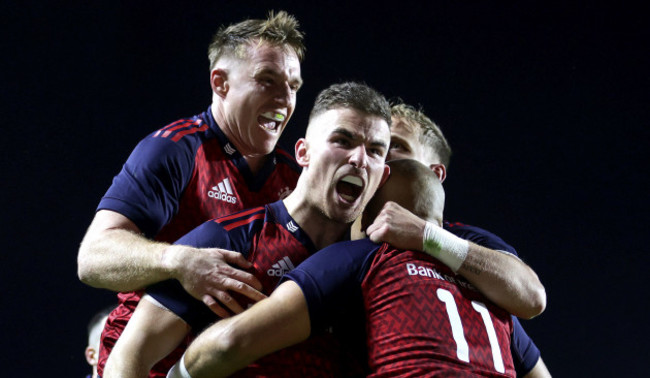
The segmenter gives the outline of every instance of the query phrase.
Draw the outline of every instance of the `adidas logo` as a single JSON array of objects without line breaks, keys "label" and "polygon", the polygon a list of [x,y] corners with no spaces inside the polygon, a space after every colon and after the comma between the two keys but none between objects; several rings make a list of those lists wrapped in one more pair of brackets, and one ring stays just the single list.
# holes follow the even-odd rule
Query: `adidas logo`
[{"label": "adidas logo", "polygon": [[231,155],[236,151],[228,142],[224,147],[225,152],[230,155]]},{"label": "adidas logo", "polygon": [[212,198],[218,199],[229,203],[234,204],[238,201],[234,194],[228,178],[227,178],[212,187],[210,191],[208,191],[207,195]]},{"label": "adidas logo", "polygon": [[299,229],[299,227],[294,224],[293,221],[291,221],[286,224],[286,228],[292,233],[293,233]]},{"label": "adidas logo", "polygon": [[271,269],[267,270],[267,274],[270,276],[280,277],[287,273],[295,268],[288,256],[286,256],[280,260],[276,263],[272,265]]}]

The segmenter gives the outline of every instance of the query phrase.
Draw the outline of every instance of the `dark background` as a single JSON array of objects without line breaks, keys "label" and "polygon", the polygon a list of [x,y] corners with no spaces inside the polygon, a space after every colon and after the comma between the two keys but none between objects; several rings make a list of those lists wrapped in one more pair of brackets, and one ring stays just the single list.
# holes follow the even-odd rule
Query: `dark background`
[{"label": "dark background", "polygon": [[200,113],[211,103],[206,47],[218,25],[264,16],[269,9],[286,9],[301,21],[308,49],[301,73],[306,83],[298,96],[298,108],[282,140],[289,148],[303,132],[316,93],[331,83],[346,80],[366,81],[389,97],[402,97],[407,103],[418,104],[442,127],[455,152],[446,182],[448,219],[486,227],[512,244],[540,276],[548,292],[547,312],[534,320],[523,322],[554,376],[639,376],[647,372],[647,302],[645,229],[648,206],[648,183],[645,150],[649,144],[649,16],[639,8],[599,1],[575,5],[551,5],[545,2],[437,1],[430,5],[400,1],[391,3],[283,2],[224,1],[196,2],[67,1],[63,2],[4,2],[0,3],[2,140],[2,243],[5,252],[0,253],[2,376],[81,377],[89,370],[83,358],[87,322],[93,312],[113,300],[113,293],[84,286],[76,277],[76,251],[97,203],[137,142],[148,133],[178,118]]}]

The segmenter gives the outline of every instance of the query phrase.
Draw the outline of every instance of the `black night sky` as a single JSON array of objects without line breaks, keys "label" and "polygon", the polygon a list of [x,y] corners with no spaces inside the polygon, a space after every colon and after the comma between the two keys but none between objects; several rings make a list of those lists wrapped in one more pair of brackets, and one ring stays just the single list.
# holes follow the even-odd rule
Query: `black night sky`
[{"label": "black night sky", "polygon": [[89,370],[83,356],[86,323],[93,312],[113,300],[113,293],[84,286],[76,277],[76,251],[99,200],[135,145],[144,136],[176,119],[204,111],[211,102],[206,51],[209,39],[219,25],[265,16],[268,10],[287,10],[298,18],[306,35],[307,55],[301,70],[305,83],[298,96],[298,107],[281,142],[292,151],[293,142],[304,133],[308,113],[318,91],[333,83],[348,80],[364,81],[389,97],[420,105],[441,126],[455,151],[445,184],[447,195],[446,219],[481,226],[503,237],[538,274],[547,288],[548,308],[540,317],[522,323],[540,349],[545,362],[555,376],[613,377],[647,375],[649,326],[644,318],[647,256],[648,173],[650,74],[650,29],[647,12],[635,7],[599,1],[578,4],[519,1],[341,2],[240,1],[144,2],[123,1],[5,2],[0,3],[2,140],[2,243],[5,249],[0,258],[3,376],[83,377]]}]

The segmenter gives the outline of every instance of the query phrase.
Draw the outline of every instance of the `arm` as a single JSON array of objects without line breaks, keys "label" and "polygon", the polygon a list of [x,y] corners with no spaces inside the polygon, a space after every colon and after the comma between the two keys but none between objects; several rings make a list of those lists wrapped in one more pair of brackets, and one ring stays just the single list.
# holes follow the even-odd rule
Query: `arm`
[{"label": "arm", "polygon": [[518,377],[533,378],[550,378],[551,376],[541,357],[540,351],[528,334],[526,332],[517,318],[513,316],[513,331],[511,335],[511,352],[516,372]]},{"label": "arm", "polygon": [[141,235],[139,228],[128,218],[116,212],[101,209],[96,214],[81,244],[78,254],[78,274],[81,281],[91,286],[119,291],[135,290],[166,279],[177,279],[190,294],[205,303],[220,316],[225,317],[229,314],[216,303],[215,298],[235,312],[242,312],[242,308],[226,291],[230,290],[243,294],[256,301],[265,297],[255,289],[261,289],[261,284],[253,275],[230,266],[232,264],[246,268],[251,265],[240,253],[214,248],[199,249],[181,245],[171,245],[150,240]]},{"label": "arm", "polygon": [[141,300],[107,360],[104,371],[103,378],[120,377],[146,377],[154,364],[171,352],[183,339],[191,328],[172,312],[154,303],[146,298]]},{"label": "arm", "polygon": [[532,370],[523,377],[525,378],[551,378],[551,375],[541,357],[540,357]]},{"label": "arm", "polygon": [[[480,246],[468,241],[467,255],[457,272],[462,275],[489,299],[504,309],[519,317],[528,319],[540,314],[544,310],[546,303],[546,297],[545,290],[534,271],[519,259],[512,255]],[[426,222],[394,202],[387,202],[382,210],[373,223],[366,231],[371,240],[377,242],[382,241],[402,249],[423,250],[423,243],[424,231]],[[440,231],[447,233],[450,238],[461,239],[441,228]]]},{"label": "arm", "polygon": [[[207,329],[193,341],[185,353],[183,359],[185,367],[193,378],[212,377],[225,377],[267,354],[298,343],[307,339],[311,333],[310,320],[306,300],[299,286],[293,281],[287,281],[279,286],[270,297],[257,303],[246,311],[233,317],[218,322]],[[169,377],[177,377],[170,372]],[[178,370],[177,365],[171,371]]]}]

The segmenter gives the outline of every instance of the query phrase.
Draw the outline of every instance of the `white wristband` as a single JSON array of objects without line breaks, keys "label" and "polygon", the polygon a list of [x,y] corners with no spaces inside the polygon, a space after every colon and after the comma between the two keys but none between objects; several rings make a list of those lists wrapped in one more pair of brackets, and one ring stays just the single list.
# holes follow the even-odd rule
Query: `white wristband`
[{"label": "white wristband", "polygon": [[430,255],[438,259],[449,267],[456,273],[468,255],[469,242],[458,237],[438,226],[430,222],[426,222],[423,241],[423,250]]},{"label": "white wristband", "polygon": [[187,370],[184,361],[184,354],[179,361],[170,369],[167,375],[167,378],[192,378],[191,376]]}]

